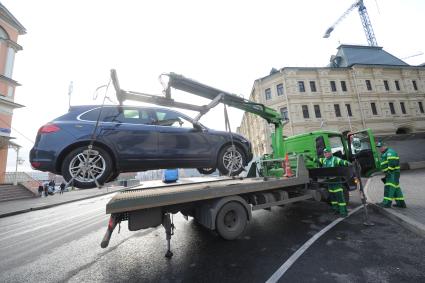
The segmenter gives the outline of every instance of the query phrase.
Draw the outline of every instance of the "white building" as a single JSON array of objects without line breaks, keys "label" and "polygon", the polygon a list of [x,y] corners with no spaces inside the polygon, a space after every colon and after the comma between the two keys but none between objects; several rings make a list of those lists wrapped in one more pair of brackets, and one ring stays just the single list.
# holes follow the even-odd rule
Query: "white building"
[{"label": "white building", "polygon": [[[333,130],[340,132],[354,131],[370,127],[377,136],[425,132],[425,66],[411,66],[385,51],[380,47],[348,45],[341,45],[336,55],[332,56],[329,66],[320,68],[312,67],[285,67],[278,70],[273,69],[269,76],[255,80],[249,100],[262,103],[281,112],[283,117],[290,120],[284,128],[284,137],[320,129]],[[265,120],[249,113],[245,113],[238,131],[252,141],[254,154],[258,156],[271,151],[270,129]]]}]

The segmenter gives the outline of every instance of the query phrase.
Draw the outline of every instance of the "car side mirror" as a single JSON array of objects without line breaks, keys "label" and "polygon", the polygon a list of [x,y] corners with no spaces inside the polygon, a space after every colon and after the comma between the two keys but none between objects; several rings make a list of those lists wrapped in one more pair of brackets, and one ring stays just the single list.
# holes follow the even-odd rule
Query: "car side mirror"
[{"label": "car side mirror", "polygon": [[195,130],[200,132],[204,131],[204,129],[200,124],[194,123],[194,128]]}]

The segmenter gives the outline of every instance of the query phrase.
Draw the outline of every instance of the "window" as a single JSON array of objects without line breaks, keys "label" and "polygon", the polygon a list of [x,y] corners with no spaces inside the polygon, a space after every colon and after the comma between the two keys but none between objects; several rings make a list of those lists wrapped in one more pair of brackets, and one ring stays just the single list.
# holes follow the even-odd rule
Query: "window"
[{"label": "window", "polygon": [[278,97],[279,96],[283,95],[284,91],[283,88],[283,84],[278,84],[276,87]]},{"label": "window", "polygon": [[384,82],[384,86],[386,91],[389,91],[390,90],[389,85],[387,80],[382,81]]},{"label": "window", "polygon": [[271,89],[269,88],[265,90],[265,98],[266,100],[270,100],[271,98]]},{"label": "window", "polygon": [[421,113],[424,113],[424,110],[422,102],[418,102],[418,105]]},{"label": "window", "polygon": [[5,76],[9,78],[12,78],[13,66],[14,65],[15,51],[13,48],[9,47],[7,52],[6,65],[5,63],[4,76]]},{"label": "window", "polygon": [[400,106],[401,108],[402,114],[406,114],[406,111],[404,102],[400,102]]},{"label": "window", "polygon": [[330,84],[332,92],[336,92],[336,85],[335,81],[330,81]]},{"label": "window", "polygon": [[391,114],[396,114],[394,106],[394,103],[390,102],[389,105]]},{"label": "window", "polygon": [[373,115],[377,115],[378,114],[377,111],[376,104],[375,103],[371,103],[371,107]]},{"label": "window", "polygon": [[298,81],[298,84],[299,92],[305,92],[305,88],[304,83],[303,81]]},{"label": "window", "polygon": [[351,117],[352,117],[351,105],[349,104],[345,104],[347,111],[348,116]]},{"label": "window", "polygon": [[317,118],[321,118],[322,116],[321,117],[320,105],[314,105],[315,117]]},{"label": "window", "polygon": [[148,111],[143,109],[131,108],[109,107],[104,107],[103,109],[99,108],[96,108],[85,113],[80,116],[80,119],[86,121],[97,121],[100,113],[99,121],[110,123],[119,123],[142,124],[152,124],[152,120]]},{"label": "window", "polygon": [[309,118],[309,113],[308,106],[306,105],[302,105],[302,110],[304,119],[305,118]]},{"label": "window", "polygon": [[344,146],[342,140],[340,136],[330,136],[329,139],[330,146],[332,153],[341,158],[344,156],[345,156]]},{"label": "window", "polygon": [[289,117],[287,107],[282,107],[281,109],[280,107],[280,112],[283,119],[285,120],[289,120]]},{"label": "window", "polygon": [[346,82],[344,81],[339,82],[341,83],[341,87],[342,91],[346,92],[347,90]]},{"label": "window", "polygon": [[372,90],[371,81],[369,80],[364,81],[366,82],[366,84],[367,90],[371,91]]},{"label": "window", "polygon": [[335,113],[336,117],[341,117],[341,113],[339,104],[334,104]]},{"label": "window", "polygon": [[310,81],[310,86],[311,92],[316,92],[317,91],[315,81]]},{"label": "window", "polygon": [[0,26],[0,38],[7,39],[9,39],[9,37],[6,31]]},{"label": "window", "polygon": [[186,118],[182,116],[175,112],[163,110],[160,110],[156,111],[156,119],[157,117],[156,125],[163,126],[173,127],[178,128],[188,128],[192,129],[194,128],[194,124]]},{"label": "window", "polygon": [[418,89],[417,84],[415,80],[412,80],[413,87],[416,92]]},{"label": "window", "polygon": [[398,80],[395,80],[395,86],[397,91],[400,91],[400,87],[399,82]]}]

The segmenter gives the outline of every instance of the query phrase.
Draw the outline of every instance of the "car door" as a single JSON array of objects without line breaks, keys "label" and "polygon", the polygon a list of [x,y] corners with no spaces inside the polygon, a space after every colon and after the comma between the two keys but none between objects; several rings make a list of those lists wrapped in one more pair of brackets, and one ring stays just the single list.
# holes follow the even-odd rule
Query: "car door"
[{"label": "car door", "polygon": [[370,129],[366,129],[358,132],[348,134],[348,141],[351,159],[352,161],[357,160],[361,167],[361,174],[364,176],[369,176],[380,169],[379,153],[376,147],[374,135]]},{"label": "car door", "polygon": [[157,127],[153,124],[153,113],[148,109],[143,108],[122,106],[123,107],[116,107],[102,115],[101,130],[101,138],[110,145],[115,148],[117,155],[118,162],[122,171],[129,170],[133,171],[147,169],[156,169],[158,142],[158,136],[156,130]]},{"label": "car door", "polygon": [[187,167],[185,168],[207,166],[211,163],[212,150],[208,138],[208,133],[200,126],[193,123],[191,119],[179,113],[173,111],[162,109],[155,110],[156,122],[158,129],[158,156],[166,167],[170,168],[175,167]]}]

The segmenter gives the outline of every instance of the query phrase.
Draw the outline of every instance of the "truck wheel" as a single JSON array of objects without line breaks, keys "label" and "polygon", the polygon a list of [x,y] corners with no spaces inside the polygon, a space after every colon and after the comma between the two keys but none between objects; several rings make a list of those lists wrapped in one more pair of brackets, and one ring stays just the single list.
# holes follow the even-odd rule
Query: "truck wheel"
[{"label": "truck wheel", "polygon": [[200,174],[209,175],[215,172],[216,170],[216,168],[197,168],[197,169]]},{"label": "truck wheel", "polygon": [[108,153],[104,150],[98,147],[94,147],[88,152],[87,146],[83,146],[71,151],[64,159],[62,165],[62,175],[68,183],[74,176],[74,185],[79,188],[83,188],[83,189],[96,187],[96,180],[99,185],[103,185],[108,177],[112,175],[112,160]]},{"label": "truck wheel", "polygon": [[228,145],[223,148],[220,152],[218,158],[218,162],[217,166],[219,170],[222,175],[228,175],[231,170],[231,176],[236,176],[243,171],[245,162],[245,156],[243,150],[236,146]]},{"label": "truck wheel", "polygon": [[236,238],[244,231],[247,224],[247,214],[244,207],[239,203],[234,201],[223,205],[217,215],[216,220],[216,229],[219,235],[223,238],[227,240],[232,240]]}]

